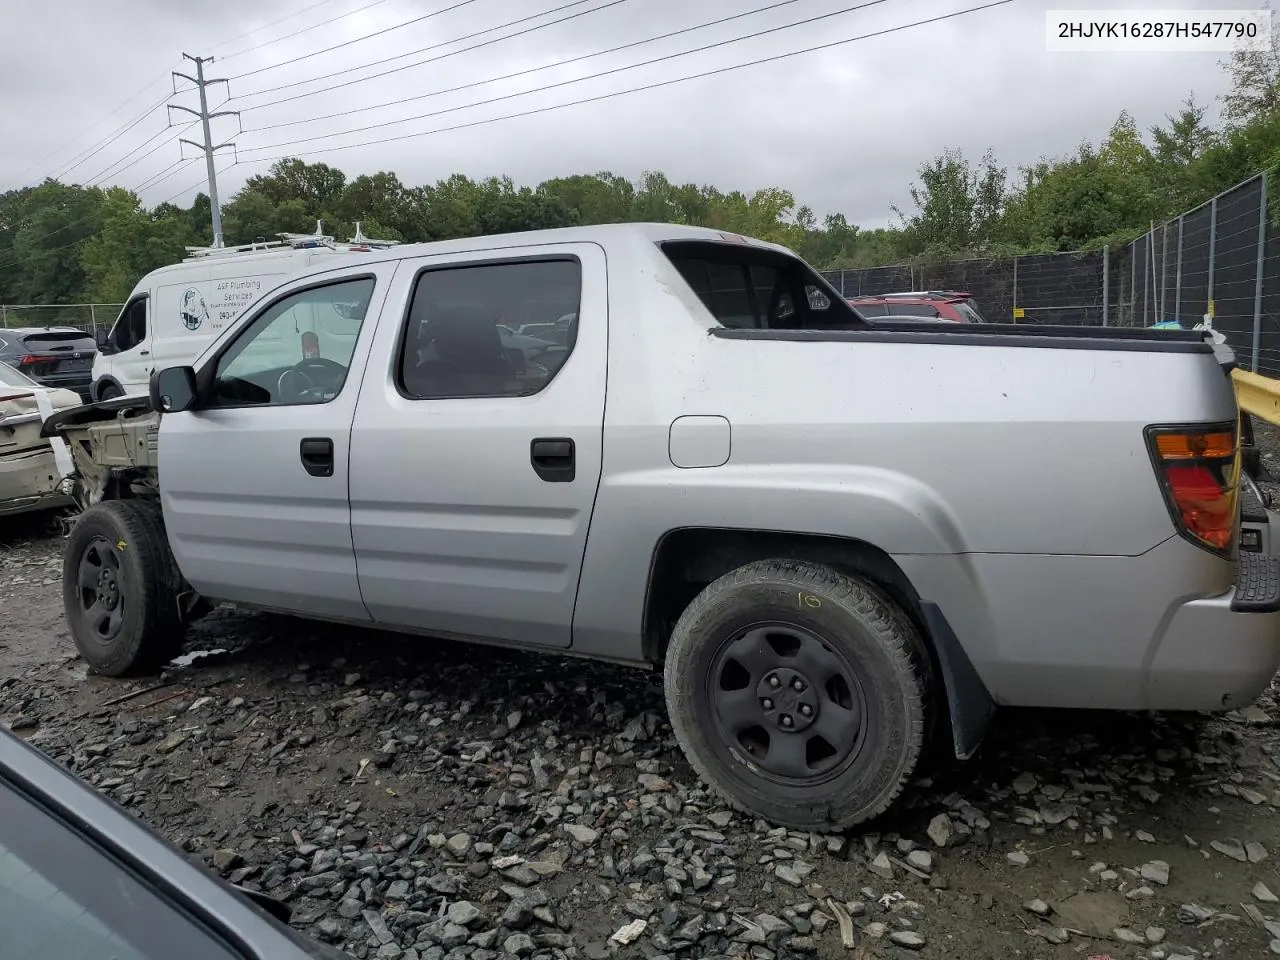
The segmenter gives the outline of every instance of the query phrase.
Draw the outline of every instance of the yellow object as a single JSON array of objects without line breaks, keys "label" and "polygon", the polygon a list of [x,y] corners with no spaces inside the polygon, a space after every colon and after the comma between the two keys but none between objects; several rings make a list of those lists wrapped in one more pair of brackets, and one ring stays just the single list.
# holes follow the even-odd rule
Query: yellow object
[{"label": "yellow object", "polygon": [[1238,406],[1241,410],[1272,424],[1280,425],[1280,380],[1267,377],[1237,368],[1231,374]]},{"label": "yellow object", "polygon": [[1211,320],[1215,315],[1215,304],[1213,300],[1209,300],[1207,304],[1207,314]]},{"label": "yellow object", "polygon": [[1016,320],[1025,318],[1025,312],[1024,308],[1015,307],[1013,310],[1013,318]]}]

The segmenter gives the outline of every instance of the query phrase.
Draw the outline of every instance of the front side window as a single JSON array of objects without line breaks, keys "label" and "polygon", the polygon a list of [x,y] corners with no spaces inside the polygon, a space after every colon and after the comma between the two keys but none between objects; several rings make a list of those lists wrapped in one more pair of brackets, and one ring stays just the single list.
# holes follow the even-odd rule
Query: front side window
[{"label": "front side window", "polygon": [[238,954],[207,930],[162,900],[147,886],[76,833],[0,780],[0,957],[24,960],[170,960],[179,950],[184,960],[236,960]]},{"label": "front side window", "polygon": [[[581,265],[576,259],[561,259],[481,264],[425,270],[417,280],[402,341],[399,368],[399,387],[411,399],[441,399],[471,397],[519,397],[537,394],[556,376],[576,344],[581,292]],[[532,314],[540,318],[534,322],[521,322]]]},{"label": "front side window", "polygon": [[119,352],[128,351],[145,341],[147,334],[147,297],[139,297],[126,305],[117,321],[108,342]]},{"label": "front side window", "polygon": [[275,302],[258,315],[219,358],[215,375],[213,404],[220,406],[259,405],[278,406],[329,402],[341,392],[374,289],[373,278],[360,278],[299,290]]}]

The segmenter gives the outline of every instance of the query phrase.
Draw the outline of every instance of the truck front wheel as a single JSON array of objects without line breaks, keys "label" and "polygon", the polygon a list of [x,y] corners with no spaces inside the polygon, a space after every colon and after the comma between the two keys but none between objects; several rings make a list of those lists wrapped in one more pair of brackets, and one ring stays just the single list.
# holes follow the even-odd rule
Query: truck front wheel
[{"label": "truck front wheel", "polygon": [[711,583],[682,614],[673,632],[665,663],[665,693],[675,736],[696,771],[736,808],[781,826],[814,831],[844,830],[887,810],[912,774],[925,739],[926,665],[918,662],[925,648],[909,618],[874,584],[818,564],[782,560],[749,563]]},{"label": "truck front wheel", "polygon": [[175,594],[175,567],[165,537],[158,506],[140,499],[99,502],[80,515],[68,539],[63,566],[64,613],[79,653],[95,672],[113,677],[154,671],[180,652],[183,632]]}]

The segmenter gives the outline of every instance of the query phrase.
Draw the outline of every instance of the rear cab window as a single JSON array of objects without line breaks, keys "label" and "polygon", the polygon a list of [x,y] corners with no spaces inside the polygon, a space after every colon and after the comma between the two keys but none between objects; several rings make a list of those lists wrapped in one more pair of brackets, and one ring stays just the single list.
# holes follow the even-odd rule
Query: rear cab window
[{"label": "rear cab window", "polygon": [[705,307],[722,327],[734,329],[864,329],[867,325],[853,307],[832,292],[826,282],[801,260],[776,251],[747,244],[708,241],[671,241],[660,245],[661,249]]}]

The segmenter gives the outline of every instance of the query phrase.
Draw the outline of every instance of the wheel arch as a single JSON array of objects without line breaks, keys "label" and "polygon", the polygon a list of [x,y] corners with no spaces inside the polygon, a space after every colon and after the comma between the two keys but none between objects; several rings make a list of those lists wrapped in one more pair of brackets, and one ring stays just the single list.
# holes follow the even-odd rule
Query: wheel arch
[{"label": "wheel arch", "polygon": [[978,750],[996,705],[939,605],[923,598],[890,554],[874,544],[857,538],[776,530],[685,526],[666,531],[653,547],[641,626],[645,659],[656,664],[662,662],[674,623],[696,595],[710,583],[744,564],[767,559],[802,560],[821,564],[871,581],[893,600],[917,628],[936,677],[940,711],[947,722],[955,755],[963,760]]},{"label": "wheel arch", "polygon": [[91,386],[91,397],[94,402],[100,402],[102,398],[102,392],[108,386],[112,386],[121,391],[122,396],[125,393],[124,388],[114,376],[109,374],[105,374],[94,380]]}]

